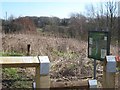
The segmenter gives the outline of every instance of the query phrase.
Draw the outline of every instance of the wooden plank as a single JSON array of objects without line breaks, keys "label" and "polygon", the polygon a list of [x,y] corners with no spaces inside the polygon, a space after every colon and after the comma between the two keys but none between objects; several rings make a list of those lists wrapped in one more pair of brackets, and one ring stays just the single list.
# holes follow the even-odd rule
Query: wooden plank
[{"label": "wooden plank", "polygon": [[[2,32],[1,34],[2,29],[0,28],[0,52],[2,52]],[[3,26],[0,25],[1,28]]]},{"label": "wooden plank", "polygon": [[118,63],[117,61],[117,66],[119,71],[118,74],[118,88],[120,88],[120,60]]},{"label": "wooden plank", "polygon": [[[118,88],[120,88],[120,72],[119,70],[118,77]],[[120,67],[119,66],[119,68],[120,68]]]},{"label": "wooden plank", "polygon": [[118,88],[120,88],[120,56],[116,56],[117,67],[119,71],[118,74]]},{"label": "wooden plank", "polygon": [[40,75],[40,65],[41,65],[39,60],[37,56],[32,57],[34,56],[25,56],[27,57],[23,56],[25,57],[0,57],[0,65],[3,65],[1,66],[6,68],[7,66],[7,68],[10,67],[36,67],[36,78],[35,76],[36,82],[36,88],[48,88],[49,90],[50,86],[50,78],[49,74],[45,75]]},{"label": "wooden plank", "polygon": [[13,56],[15,57],[0,57],[0,66],[1,64],[3,68],[14,67],[35,67],[41,64],[38,63],[40,63],[37,56],[25,56],[21,57],[15,56],[17,57]]},{"label": "wooden plank", "polygon": [[103,76],[102,87],[105,88],[106,88],[106,61],[104,61],[103,64]]},{"label": "wooden plank", "polygon": [[40,88],[40,65],[36,67],[36,72],[35,76],[36,88]]},{"label": "wooden plank", "polygon": [[40,78],[40,88],[50,88],[50,76],[48,75],[41,75]]},{"label": "wooden plank", "polygon": [[49,74],[47,75],[40,75],[40,66],[36,67],[36,76],[35,77],[36,81],[35,79],[36,83],[36,88],[47,88],[47,90],[50,88],[50,78]]},{"label": "wooden plank", "polygon": [[115,88],[115,72],[106,72],[106,88]]},{"label": "wooden plank", "polygon": [[116,72],[107,72],[106,69],[106,63],[107,65],[106,59],[103,63],[103,83],[102,84],[103,88],[115,88],[115,76]]},{"label": "wooden plank", "polygon": [[74,89],[87,88],[88,90],[89,86],[88,80],[79,80],[79,81],[65,82],[51,82],[50,89],[66,89],[66,88],[70,89]]},{"label": "wooden plank", "polygon": [[30,54],[30,44],[27,44],[27,56],[31,55]]}]

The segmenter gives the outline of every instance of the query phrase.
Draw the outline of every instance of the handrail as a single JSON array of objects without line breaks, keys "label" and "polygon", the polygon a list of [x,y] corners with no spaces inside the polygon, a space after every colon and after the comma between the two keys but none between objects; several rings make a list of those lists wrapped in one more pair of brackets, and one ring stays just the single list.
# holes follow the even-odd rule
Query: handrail
[{"label": "handrail", "polygon": [[7,57],[0,57],[0,65],[2,65],[2,68],[6,68],[15,67],[35,67],[39,65],[40,65],[40,63],[37,56],[23,56],[21,57],[19,56],[20,57],[16,56],[12,57],[14,56],[9,57],[11,56]]},{"label": "handrail", "polygon": [[49,72],[50,62],[48,56],[18,56],[20,57],[16,56],[10,56],[12,57],[8,56],[10,57],[0,57],[0,62],[1,68],[7,68],[16,67],[14,68],[19,67],[34,67],[36,68],[35,81],[35,88],[46,88],[47,90],[50,89],[50,90],[55,89],[61,89],[70,88],[68,89],[72,88],[74,89],[75,88],[96,88],[97,85],[95,80],[76,81],[72,82],[51,82],[50,79]]},{"label": "handrail", "polygon": [[1,68],[10,68],[15,67],[13,68],[20,67],[35,67],[36,69],[35,82],[36,80],[36,88],[49,88],[50,86],[49,68],[50,64],[49,66],[50,62],[48,56],[18,56],[20,57],[16,56],[10,56],[8,57],[0,57],[0,62]]}]

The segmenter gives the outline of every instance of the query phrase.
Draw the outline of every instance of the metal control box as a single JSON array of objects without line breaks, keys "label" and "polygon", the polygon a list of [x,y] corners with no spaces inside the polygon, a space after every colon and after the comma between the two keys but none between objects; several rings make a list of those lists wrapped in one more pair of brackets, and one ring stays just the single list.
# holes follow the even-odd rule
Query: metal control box
[{"label": "metal control box", "polygon": [[109,72],[116,72],[116,60],[115,56],[106,56],[106,60],[107,62],[106,67],[106,71]]},{"label": "metal control box", "polygon": [[48,75],[49,74],[50,62],[48,56],[40,56],[38,57],[40,61],[40,75]]}]

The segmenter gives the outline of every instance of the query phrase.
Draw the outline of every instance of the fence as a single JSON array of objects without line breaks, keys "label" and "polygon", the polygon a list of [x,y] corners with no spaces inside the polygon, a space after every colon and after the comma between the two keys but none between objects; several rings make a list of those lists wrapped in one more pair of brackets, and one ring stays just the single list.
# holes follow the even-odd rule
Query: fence
[{"label": "fence", "polygon": [[[120,88],[120,57],[110,56],[106,56],[106,58],[103,63],[103,86],[102,84],[103,88],[116,88],[116,76],[116,72],[118,72],[118,86],[117,87]],[[118,70],[116,70],[117,67]]]},{"label": "fence", "polygon": [[[50,64],[48,57],[46,56],[38,56],[40,57],[34,56],[35,57],[31,56],[26,56],[28,57],[0,57],[0,64],[1,64],[3,68],[8,68],[15,67],[13,68],[20,67],[35,67],[36,69],[36,77],[35,75],[36,81],[35,79],[36,83],[36,88],[49,88],[50,84],[50,80],[49,77],[50,79],[49,74],[49,62]],[[44,72],[43,70],[44,68]]]},{"label": "fence", "polygon": [[97,83],[96,80],[83,80],[68,82],[51,82],[50,79],[49,72],[50,62],[48,56],[29,56],[17,57],[13,56],[15,57],[0,57],[0,65],[2,65],[2,68],[8,68],[15,67],[13,68],[20,67],[35,67],[36,69],[36,74],[35,76],[36,80],[35,78],[34,88],[43,88],[52,89],[50,90],[55,89],[74,89],[87,88],[85,89],[91,88],[95,88],[97,87]]}]

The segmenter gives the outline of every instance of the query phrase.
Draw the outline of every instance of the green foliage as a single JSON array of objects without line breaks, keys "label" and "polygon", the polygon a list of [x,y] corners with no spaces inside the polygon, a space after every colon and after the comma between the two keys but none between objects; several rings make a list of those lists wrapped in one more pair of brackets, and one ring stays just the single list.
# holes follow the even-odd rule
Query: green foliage
[{"label": "green foliage", "polygon": [[24,56],[24,54],[15,52],[3,52],[5,53],[1,52],[0,51],[0,55],[3,56]]},{"label": "green foliage", "polygon": [[[2,68],[3,75],[3,79],[11,80],[11,81],[6,83],[6,87],[7,86],[10,88],[31,88],[31,87],[32,83],[31,85],[32,81],[29,82],[26,80],[26,75],[22,73],[18,73],[19,69],[15,68],[4,68],[3,70]],[[24,77],[25,79],[23,79]],[[12,81],[13,80],[15,81]]]},{"label": "green foliage", "polygon": [[14,23],[14,20],[10,20],[12,21],[3,21],[3,32],[8,33],[12,33],[18,31],[20,31],[22,29],[22,25],[18,24],[19,23]]},{"label": "green foliage", "polygon": [[[5,88],[9,88],[7,87],[12,88],[31,88],[32,82],[32,81],[29,82],[26,80],[23,81],[23,76],[25,79],[28,78],[26,74],[27,73],[23,74],[25,72],[19,73],[18,74],[19,70],[18,68],[3,68],[2,71],[3,72],[2,75],[3,79],[11,80],[15,80],[16,81],[12,81],[5,83]],[[3,52],[5,53],[1,52],[0,51],[0,55],[3,56],[23,56],[24,54],[13,52]]]},{"label": "green foliage", "polygon": [[17,73],[17,69],[15,68],[7,68],[3,69],[4,74],[8,77],[12,79],[19,79],[19,75]]},{"label": "green foliage", "polygon": [[[31,88],[31,84],[32,86],[31,82],[25,81],[17,81],[16,83],[15,81],[13,85],[11,85],[11,88],[23,88],[26,90],[26,88]],[[22,89],[22,90],[23,90],[24,89]]]}]

